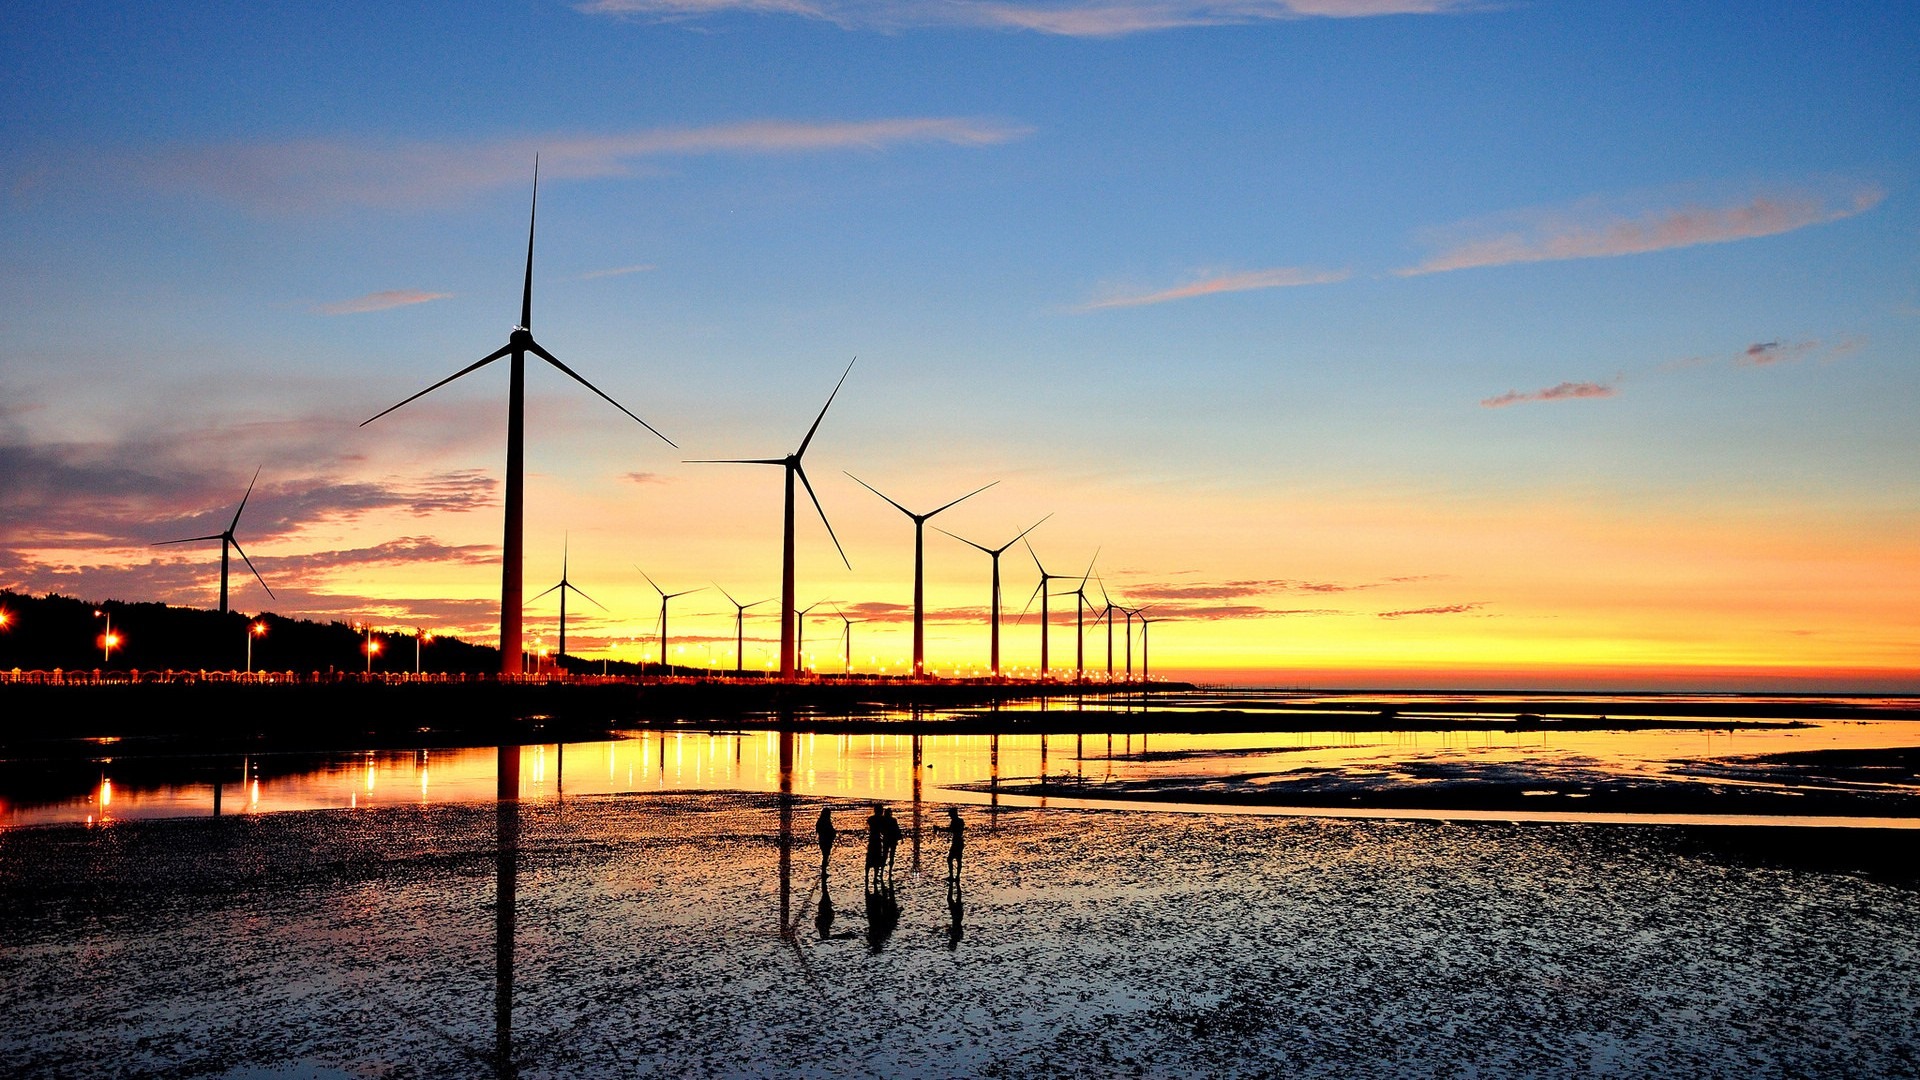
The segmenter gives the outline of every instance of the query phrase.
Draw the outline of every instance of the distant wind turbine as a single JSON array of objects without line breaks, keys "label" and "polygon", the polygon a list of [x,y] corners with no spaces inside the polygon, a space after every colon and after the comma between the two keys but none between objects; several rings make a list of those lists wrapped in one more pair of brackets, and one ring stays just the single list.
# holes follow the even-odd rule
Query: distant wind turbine
[{"label": "distant wind turbine", "polygon": [[[1085,587],[1092,574],[1094,560],[1090,560],[1089,566],[1078,587],[1074,590],[1063,592],[1063,596],[1076,596],[1076,683],[1084,683],[1084,611],[1091,606],[1085,595]],[[1098,548],[1093,559],[1097,560]]]},{"label": "distant wind turbine", "polygon": [[851,675],[851,625],[864,620],[851,620],[835,603],[834,608],[835,613],[843,622],[843,636],[844,668],[845,674]]},{"label": "distant wind turbine", "polygon": [[605,611],[606,607],[570,583],[568,578],[569,544],[563,545],[563,569],[561,578],[556,584],[528,601],[528,606],[554,591],[560,592],[558,656],[557,663],[564,676],[566,668],[564,663],[567,653],[567,592],[572,591]]},{"label": "distant wind turbine", "polygon": [[736,676],[743,674],[743,629],[744,611],[749,608],[767,602],[765,599],[743,604],[734,599],[726,590],[715,583],[715,588],[722,592],[728,601],[736,606]]},{"label": "distant wind turbine", "polygon": [[1001,678],[1000,644],[1001,600],[1002,595],[999,562],[1000,555],[1053,515],[1049,514],[1032,525],[998,548],[990,548],[936,527],[938,531],[989,555],[992,566],[990,612],[990,665],[992,676],[996,682]]},{"label": "distant wind turbine", "polygon": [[235,529],[259,475],[258,468],[227,529],[220,533],[162,542],[151,546],[164,546],[176,544],[217,540],[222,542],[219,605],[220,614],[228,613],[230,556],[229,549],[239,552],[243,561],[272,599],[271,591],[241,548],[235,536]]},{"label": "distant wind turbine", "polygon": [[806,615],[826,601],[816,601],[816,602],[797,612],[795,620],[796,628],[796,649],[800,657],[801,671],[805,671],[805,662],[803,650],[804,638],[804,619]]},{"label": "distant wind turbine", "polygon": [[915,546],[913,612],[913,675],[916,679],[924,676],[924,526],[927,520],[998,483],[996,480],[933,510],[922,514],[915,514],[871,485],[849,472],[848,476],[896,508],[913,521],[915,530]]},{"label": "distant wind turbine", "polygon": [[668,637],[667,632],[668,602],[673,598],[701,591],[704,587],[667,593],[642,569],[635,567],[656,591],[661,596],[661,608],[659,621],[660,635],[660,662],[665,675],[668,665]]},{"label": "distant wind turbine", "polygon": [[520,323],[511,330],[507,344],[467,367],[362,422],[362,427],[429,393],[499,359],[510,358],[504,537],[502,546],[501,671],[503,675],[517,674],[521,665],[522,633],[525,404],[525,357],[530,353],[544,360],[671,445],[672,441],[578,374],[537,343],[531,334],[531,305],[535,223],[537,215],[538,160],[536,156],[533,195]]},{"label": "distant wind turbine", "polygon": [[1048,573],[1040,562],[1030,543],[1024,544],[1040,573],[1040,583],[1023,608],[1021,621],[1037,596],[1041,601],[1042,640],[1041,645],[1041,682],[1047,681],[1050,670],[1049,654],[1050,632],[1050,622],[1048,604],[1050,597],[1049,581],[1054,580],[1071,580],[1070,575],[1055,575]]},{"label": "distant wind turbine", "polygon": [[1142,608],[1136,613],[1141,625],[1141,681],[1143,685],[1150,683],[1149,648],[1149,637],[1148,632],[1151,624],[1165,619],[1148,619],[1144,613],[1148,608]]},{"label": "distant wind turbine", "polygon": [[786,469],[782,585],[781,678],[788,682],[794,678],[796,653],[796,622],[794,481],[796,476],[805,488],[843,561],[850,571],[850,564],[802,468],[802,459],[824,416],[853,365],[852,360],[796,451],[784,458],[772,459],[695,459],[688,463],[738,463],[782,466]]}]

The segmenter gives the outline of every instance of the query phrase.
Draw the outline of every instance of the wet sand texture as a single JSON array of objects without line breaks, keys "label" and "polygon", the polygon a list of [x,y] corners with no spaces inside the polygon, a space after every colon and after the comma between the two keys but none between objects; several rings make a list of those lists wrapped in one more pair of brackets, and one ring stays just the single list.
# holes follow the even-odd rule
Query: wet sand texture
[{"label": "wet sand texture", "polygon": [[1920,900],[1909,877],[1839,872],[1766,841],[1775,832],[1577,825],[1464,825],[1084,811],[987,811],[969,806],[961,940],[952,944],[941,837],[922,834],[920,876],[912,875],[912,826],[899,854],[899,926],[875,953],[868,944],[860,870],[862,808],[845,805],[830,883],[836,914],[830,939],[819,940],[815,801],[795,806],[783,940],[778,799],[769,795],[610,796],[523,806],[508,833],[519,849],[503,864],[497,842],[506,817],[483,805],[17,829],[0,837],[0,1075],[478,1076],[494,1069],[502,866],[513,882],[511,1047],[518,1075],[863,1076],[1912,1076],[1920,1072]]}]

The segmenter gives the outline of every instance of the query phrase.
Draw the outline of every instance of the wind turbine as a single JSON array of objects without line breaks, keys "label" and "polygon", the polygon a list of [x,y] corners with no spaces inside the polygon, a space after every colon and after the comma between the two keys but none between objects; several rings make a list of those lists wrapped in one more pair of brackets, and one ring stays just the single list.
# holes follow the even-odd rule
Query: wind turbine
[{"label": "wind turbine", "polygon": [[1002,553],[1052,516],[1050,513],[998,548],[989,548],[942,529],[935,528],[948,536],[988,554],[992,564],[990,615],[990,664],[993,677],[997,682],[1001,678],[1000,655],[1001,586],[999,559]]},{"label": "wind turbine", "polygon": [[784,541],[783,546],[782,587],[781,679],[792,682],[795,672],[796,644],[795,536],[794,483],[796,475],[805,488],[843,561],[850,571],[850,565],[802,468],[802,459],[826,412],[855,362],[851,361],[797,450],[782,459],[695,459],[687,463],[736,463],[785,466]]},{"label": "wind turbine", "polygon": [[362,422],[362,427],[429,393],[499,359],[510,358],[504,536],[502,548],[501,675],[516,675],[521,663],[522,634],[525,401],[525,358],[530,353],[544,360],[671,445],[672,441],[578,374],[537,343],[531,334],[531,304],[535,222],[537,215],[537,184],[538,160],[536,156],[533,195],[520,323],[511,330],[507,344],[467,367]]},{"label": "wind turbine", "polygon": [[556,591],[560,593],[558,664],[563,675],[565,671],[564,661],[567,654],[566,637],[567,620],[566,615],[567,594],[570,590],[593,603],[604,611],[608,610],[604,606],[580,590],[568,580],[569,544],[563,546],[563,569],[562,576],[558,583],[528,601],[529,606],[545,596]]},{"label": "wind turbine", "polygon": [[1023,608],[1021,620],[1036,596],[1041,600],[1042,639],[1041,646],[1041,681],[1046,682],[1050,672],[1049,659],[1050,625],[1048,606],[1051,591],[1048,587],[1050,580],[1070,580],[1070,575],[1049,575],[1028,542],[1025,546],[1039,571],[1040,579],[1038,586]]},{"label": "wind turbine", "polygon": [[804,619],[806,615],[826,601],[817,601],[796,613],[795,623],[798,631],[796,635],[796,649],[800,657],[801,670],[805,671],[805,663],[803,650],[804,638]]},{"label": "wind turbine", "polygon": [[[1079,586],[1074,590],[1063,592],[1063,596],[1076,596],[1076,683],[1084,683],[1084,612],[1090,605],[1085,595],[1085,586],[1092,575],[1093,561],[1091,560]],[[1097,560],[1098,548],[1093,559]]]},{"label": "wind turbine", "polygon": [[1136,614],[1141,624],[1141,681],[1143,685],[1150,683],[1149,650],[1149,638],[1148,631],[1151,624],[1165,619],[1151,620],[1144,615],[1147,608],[1138,609]]},{"label": "wind turbine", "polygon": [[726,590],[715,583],[715,587],[736,607],[736,676],[743,674],[743,627],[744,611],[748,608],[767,602],[763,600],[742,604],[733,598]]},{"label": "wind turbine", "polygon": [[847,475],[903,513],[915,523],[914,604],[913,633],[913,674],[916,679],[924,677],[924,526],[927,520],[998,483],[994,481],[924,514],[916,514],[849,472]]},{"label": "wind turbine", "polygon": [[239,552],[248,569],[252,572],[271,598],[273,594],[239,545],[235,535],[235,529],[259,475],[259,468],[256,473],[226,530],[220,533],[157,543],[150,546],[166,546],[174,544],[218,540],[222,542],[219,611],[223,615],[228,612],[230,556],[229,549]]},{"label": "wind turbine", "polygon": [[1112,602],[1104,587],[1103,578],[1096,574],[1095,580],[1100,589],[1103,601],[1101,621],[1105,623],[1107,660],[1106,667],[1106,680],[1109,685],[1113,682],[1114,668],[1114,655],[1111,616],[1116,610],[1123,610]]},{"label": "wind turbine", "polygon": [[851,620],[836,604],[833,605],[835,613],[843,622],[844,667],[845,673],[850,676],[851,672],[851,627],[854,623],[864,620]]},{"label": "wind turbine", "polygon": [[673,598],[701,591],[704,587],[668,593],[661,589],[645,571],[636,566],[637,569],[661,597],[660,632],[661,667],[664,675],[668,666],[668,646],[667,625],[668,601]]}]

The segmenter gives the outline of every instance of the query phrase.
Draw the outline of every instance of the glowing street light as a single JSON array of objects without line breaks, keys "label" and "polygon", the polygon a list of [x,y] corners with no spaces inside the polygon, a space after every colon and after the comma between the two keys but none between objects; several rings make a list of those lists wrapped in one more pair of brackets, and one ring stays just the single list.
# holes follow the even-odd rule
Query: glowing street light
[{"label": "glowing street light", "polygon": [[251,674],[251,656],[254,638],[264,636],[267,631],[267,625],[262,621],[255,621],[249,625],[246,646],[246,673]]},{"label": "glowing street light", "polygon": [[361,624],[364,637],[364,649],[366,656],[366,674],[371,675],[371,667],[374,657],[380,652],[382,647],[381,643],[372,637],[373,632],[370,624]]},{"label": "glowing street light", "polygon": [[415,636],[416,640],[416,675],[421,674],[423,670],[422,665],[422,647],[423,643],[432,641],[434,635],[423,628],[417,628]]},{"label": "glowing street light", "polygon": [[103,663],[108,666],[111,662],[111,651],[119,642],[118,636],[113,633],[111,626],[111,613],[101,609],[95,609],[94,613],[95,617],[104,618],[105,624],[104,631],[100,639],[103,650]]}]

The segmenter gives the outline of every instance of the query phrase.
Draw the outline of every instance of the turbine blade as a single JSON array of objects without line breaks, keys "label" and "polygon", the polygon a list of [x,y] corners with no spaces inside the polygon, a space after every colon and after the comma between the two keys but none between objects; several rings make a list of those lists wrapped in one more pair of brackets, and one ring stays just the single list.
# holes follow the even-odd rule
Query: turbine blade
[{"label": "turbine blade", "polygon": [[237,508],[234,516],[227,531],[231,533],[237,526],[241,514],[257,481],[260,470],[258,467],[254,476],[250,482],[247,490],[243,497],[242,501]]},{"label": "turbine blade", "polygon": [[211,535],[180,539],[154,543],[149,546],[165,546],[175,544],[213,540],[222,540],[226,538],[225,534],[211,534]]},{"label": "turbine blade", "polygon": [[936,531],[940,532],[948,536],[961,542],[991,555],[997,554],[993,550],[936,526]]},{"label": "turbine blade", "polygon": [[853,365],[857,360],[857,355],[849,365],[827,400],[821,411],[794,455],[796,459],[802,457],[811,441],[839,389],[843,384]]},{"label": "turbine blade", "polygon": [[564,581],[555,585],[528,599],[523,606],[530,606],[535,602],[547,595],[565,587]]},{"label": "turbine blade", "polygon": [[995,485],[1000,481],[996,480],[954,500],[923,516],[929,518],[991,487]]},{"label": "turbine blade", "polygon": [[565,586],[576,594],[588,600],[604,611],[609,610],[605,606],[577,587],[569,583]]},{"label": "turbine blade", "polygon": [[1023,622],[1025,616],[1031,608],[1033,601],[1041,595],[1041,590],[1045,588],[1047,580],[1044,576],[1039,584],[1023,606],[1020,615],[1016,621],[1016,625]]},{"label": "turbine blade", "polygon": [[497,350],[471,365],[411,396],[362,422],[359,426],[364,426],[439,388],[500,358],[509,355],[514,347],[510,344]]},{"label": "turbine blade", "polygon": [[666,594],[643,569],[639,568],[636,563],[635,568],[638,572],[641,572],[643,576],[656,591],[664,598]]},{"label": "turbine blade", "polygon": [[1038,559],[1037,554],[1033,550],[1029,542],[1024,544],[1034,562],[1039,573],[1041,574],[1043,582],[1053,575],[1048,575],[1043,566]]},{"label": "turbine blade", "polygon": [[722,592],[723,596],[737,607],[742,606],[722,587],[718,586],[717,582],[713,582],[713,587]]},{"label": "turbine blade", "polygon": [[786,459],[684,459],[682,463],[733,463],[779,465],[787,465]]},{"label": "turbine blade", "polygon": [[705,586],[693,589],[685,590],[669,594],[664,594],[664,599],[669,599],[704,591]]},{"label": "turbine blade", "polygon": [[258,581],[267,592],[270,598],[277,599],[272,592],[240,546],[237,540],[232,541],[237,552],[241,555],[243,562],[254,575]]},{"label": "turbine blade", "polygon": [[520,326],[531,332],[531,303],[535,223],[537,216],[538,156],[536,152],[529,226],[529,235],[523,293],[523,305]]},{"label": "turbine blade", "polygon": [[1053,516],[1053,514],[1049,513],[1024,530],[1000,549],[1002,551],[1025,538],[1031,532]]},{"label": "turbine blade", "polygon": [[631,418],[671,446],[678,448],[673,442],[656,429],[560,361],[537,343],[528,339],[528,349],[536,354]]},{"label": "turbine blade", "polygon": [[912,512],[871,485],[850,473],[844,473],[870,491],[882,498],[904,514],[911,518],[916,516]]},{"label": "turbine blade", "polygon": [[792,467],[799,477],[836,547],[848,569],[851,569],[850,563],[833,530],[815,493],[811,487],[806,475],[796,460]]},{"label": "turbine blade", "polygon": [[1100,549],[1096,547],[1096,552],[1090,561],[1086,572],[1083,576],[1082,582],[1080,588],[1083,590],[1088,579],[1092,577],[1094,564],[1097,558]]}]

